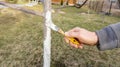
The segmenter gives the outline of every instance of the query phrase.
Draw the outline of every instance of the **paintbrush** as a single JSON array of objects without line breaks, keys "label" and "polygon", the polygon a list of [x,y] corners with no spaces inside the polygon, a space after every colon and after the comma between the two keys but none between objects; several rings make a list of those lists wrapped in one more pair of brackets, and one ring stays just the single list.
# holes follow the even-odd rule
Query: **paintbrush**
[{"label": "paintbrush", "polygon": [[73,37],[70,37],[66,36],[63,30],[57,26],[55,25],[51,25],[53,26],[50,26],[52,30],[59,32],[61,34],[67,38],[72,44],[77,45],[77,48],[80,44],[80,42],[78,41],[79,40]]}]

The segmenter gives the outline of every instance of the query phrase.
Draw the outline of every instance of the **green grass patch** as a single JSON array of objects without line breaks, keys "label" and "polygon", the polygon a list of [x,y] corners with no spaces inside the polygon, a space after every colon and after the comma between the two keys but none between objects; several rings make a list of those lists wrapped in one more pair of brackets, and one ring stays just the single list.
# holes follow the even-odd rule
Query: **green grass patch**
[{"label": "green grass patch", "polygon": [[[43,61],[43,18],[41,17],[23,13],[21,12],[10,9],[5,9],[9,11],[6,13],[0,13],[0,67],[42,67]],[[120,50],[119,49],[115,49],[110,51],[104,51],[102,52],[98,51],[96,47],[85,46],[84,49],[76,49],[71,47],[67,44],[64,41],[63,36],[56,32],[52,31],[52,45],[51,50],[52,48],[51,65],[53,67],[89,67],[107,67],[111,66],[114,67],[118,67],[120,66],[119,62],[120,60],[120,56],[118,55]],[[116,23],[120,21],[120,17],[110,16],[99,15],[96,13],[91,11],[91,12],[89,15],[88,12],[89,9],[85,8],[78,9],[74,7],[59,8],[61,7],[59,6],[52,6],[54,7],[56,12],[52,14],[53,20],[53,21],[56,25],[60,27],[65,31],[69,30],[75,27],[82,27],[87,29],[91,31],[94,31],[99,30],[104,27],[110,24]],[[57,12],[59,10],[64,12],[64,14]],[[38,6],[37,9],[35,7],[35,11],[36,10],[40,8]]]}]

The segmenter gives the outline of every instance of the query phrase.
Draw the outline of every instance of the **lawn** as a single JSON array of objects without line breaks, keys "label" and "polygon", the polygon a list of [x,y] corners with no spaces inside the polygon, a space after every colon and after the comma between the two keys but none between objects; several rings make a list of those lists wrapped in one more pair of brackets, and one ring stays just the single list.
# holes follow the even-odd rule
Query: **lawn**
[{"label": "lawn", "polygon": [[[22,12],[7,8],[3,9],[0,9],[0,67],[42,67],[43,61],[43,18],[41,17],[23,13]],[[120,51],[120,49],[116,49],[104,51],[99,51],[96,47],[84,46],[84,49],[76,49],[70,46],[64,42],[63,36],[56,32],[52,31],[52,45],[51,49],[52,49],[51,63],[51,67],[111,67],[120,67],[119,60],[120,62],[120,55],[119,57]],[[53,18],[53,22],[58,26],[62,28],[65,31],[69,30],[75,27],[82,27],[87,29],[91,31],[94,31],[99,30],[106,26],[110,24],[116,23],[120,21],[120,17],[112,16],[107,16],[95,13],[94,11],[87,9],[89,8],[84,7],[80,9],[78,9],[74,7],[70,7],[60,8],[60,6],[54,5],[53,6],[55,13],[52,14]],[[35,9],[37,9],[36,6]]]}]

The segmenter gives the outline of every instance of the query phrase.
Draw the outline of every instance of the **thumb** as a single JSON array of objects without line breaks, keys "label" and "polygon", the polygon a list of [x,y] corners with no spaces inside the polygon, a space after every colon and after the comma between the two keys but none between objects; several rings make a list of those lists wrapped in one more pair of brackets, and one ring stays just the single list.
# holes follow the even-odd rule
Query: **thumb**
[{"label": "thumb", "polygon": [[76,37],[77,38],[78,37],[78,33],[76,32],[65,32],[65,36],[72,37]]}]

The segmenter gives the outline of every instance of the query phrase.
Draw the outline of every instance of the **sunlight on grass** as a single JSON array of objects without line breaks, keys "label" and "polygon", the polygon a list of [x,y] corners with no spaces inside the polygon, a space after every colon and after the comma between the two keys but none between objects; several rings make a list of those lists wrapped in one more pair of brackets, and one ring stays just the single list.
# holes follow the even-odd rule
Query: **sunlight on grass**
[{"label": "sunlight on grass", "polygon": [[37,11],[43,12],[43,6],[41,5],[37,5],[30,7],[26,6],[25,8]]}]

